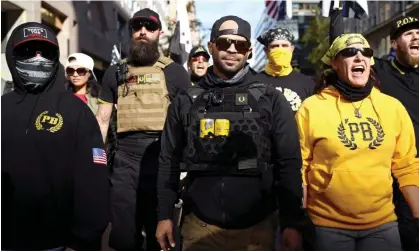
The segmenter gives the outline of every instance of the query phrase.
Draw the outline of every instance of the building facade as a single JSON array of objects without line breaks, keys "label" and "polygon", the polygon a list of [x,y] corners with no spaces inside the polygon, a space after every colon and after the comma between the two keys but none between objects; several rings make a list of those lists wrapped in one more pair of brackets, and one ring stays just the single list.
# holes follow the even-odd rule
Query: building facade
[{"label": "building facade", "polygon": [[355,32],[358,33],[362,33],[369,42],[375,53],[375,57],[387,57],[391,48],[391,43],[389,35],[391,26],[395,20],[403,16],[408,16],[419,17],[419,1],[369,1],[368,4],[369,17],[362,20],[354,19],[345,19],[345,33]]},{"label": "building facade", "polygon": [[2,82],[12,80],[5,58],[5,48],[10,35],[14,28],[23,23],[33,21],[40,22],[49,26],[56,32],[58,41],[60,46],[60,61],[63,65],[70,53],[81,52],[91,56],[94,60],[94,71],[99,80],[102,77],[104,72],[111,62],[111,54],[113,46],[116,45],[122,50],[122,56],[126,55],[129,50],[130,35],[128,29],[128,21],[131,16],[131,0],[108,1],[29,1],[1,1],[1,73]]}]

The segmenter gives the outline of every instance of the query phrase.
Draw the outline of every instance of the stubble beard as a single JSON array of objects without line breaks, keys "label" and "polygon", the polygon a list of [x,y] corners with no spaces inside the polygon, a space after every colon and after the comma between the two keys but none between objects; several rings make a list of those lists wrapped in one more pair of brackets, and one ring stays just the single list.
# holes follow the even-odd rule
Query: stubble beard
[{"label": "stubble beard", "polygon": [[414,56],[410,55],[406,52],[402,50],[400,46],[396,46],[398,47],[396,52],[397,58],[403,64],[413,67],[415,67],[419,65],[419,55]]}]

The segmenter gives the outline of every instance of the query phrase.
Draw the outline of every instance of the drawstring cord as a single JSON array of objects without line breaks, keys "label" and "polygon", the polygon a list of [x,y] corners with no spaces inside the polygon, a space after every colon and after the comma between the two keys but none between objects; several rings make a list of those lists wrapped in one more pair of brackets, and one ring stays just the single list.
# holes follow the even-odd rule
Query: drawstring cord
[{"label": "drawstring cord", "polygon": [[29,127],[33,117],[33,114],[37,105],[40,95],[37,95],[37,97],[34,105],[30,114],[27,124],[25,134],[27,134],[28,133]]}]

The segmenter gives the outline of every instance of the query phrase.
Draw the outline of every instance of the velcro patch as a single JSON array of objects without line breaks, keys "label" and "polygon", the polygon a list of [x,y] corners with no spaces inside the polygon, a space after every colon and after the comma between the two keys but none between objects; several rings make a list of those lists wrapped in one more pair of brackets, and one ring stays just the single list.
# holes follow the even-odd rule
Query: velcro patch
[{"label": "velcro patch", "polygon": [[47,38],[47,33],[46,29],[37,27],[27,27],[29,28],[24,28],[23,33],[24,31],[24,37],[32,37]]},{"label": "velcro patch", "polygon": [[248,103],[248,93],[236,93],[235,104],[238,105],[247,105]]}]

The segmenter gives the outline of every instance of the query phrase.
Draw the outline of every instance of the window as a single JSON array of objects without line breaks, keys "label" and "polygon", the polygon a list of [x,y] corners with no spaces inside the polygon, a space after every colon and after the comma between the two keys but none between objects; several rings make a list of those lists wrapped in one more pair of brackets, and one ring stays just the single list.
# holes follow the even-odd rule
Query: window
[{"label": "window", "polygon": [[63,14],[54,9],[53,8],[42,1],[40,12],[41,12],[41,17],[42,23],[50,27],[57,34],[61,31],[63,24],[66,18],[67,17]]},{"label": "window", "polygon": [[1,52],[3,53],[5,50],[7,42],[7,34],[11,31],[12,27],[17,21],[21,15],[23,11],[21,8],[7,1],[2,1],[1,4]]}]

